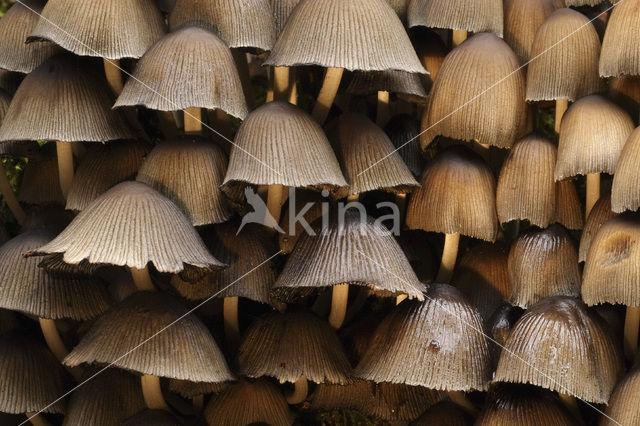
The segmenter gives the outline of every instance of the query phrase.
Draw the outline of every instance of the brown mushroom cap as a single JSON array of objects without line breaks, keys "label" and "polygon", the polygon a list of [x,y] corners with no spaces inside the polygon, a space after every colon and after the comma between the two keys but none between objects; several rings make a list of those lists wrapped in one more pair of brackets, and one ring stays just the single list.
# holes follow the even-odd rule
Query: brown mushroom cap
[{"label": "brown mushroom cap", "polygon": [[407,114],[400,114],[391,118],[384,129],[403,161],[409,169],[415,176],[419,176],[422,172],[425,162],[422,156],[419,144],[419,121]]},{"label": "brown mushroom cap", "polygon": [[425,303],[406,301],[397,306],[381,323],[372,337],[369,347],[356,368],[354,376],[367,380],[422,386],[438,390],[485,390],[491,375],[490,357],[488,343],[483,333],[482,319],[476,309],[465,300],[461,293],[451,286],[443,284],[435,284],[430,287]]},{"label": "brown mushroom cap", "polygon": [[272,0],[233,0],[211,1],[189,0],[178,0],[169,17],[169,24],[172,31],[182,27],[195,25],[204,27],[215,32],[226,42],[229,47],[237,48],[246,47],[264,50],[271,50],[276,40],[275,16],[271,6]]},{"label": "brown mushroom cap", "polygon": [[338,338],[328,323],[309,313],[299,312],[297,313],[270,313],[254,321],[247,331],[238,351],[239,374],[252,378],[267,376],[275,377],[280,383],[295,382],[303,376],[314,383],[347,383],[351,372],[351,367]]},{"label": "brown mushroom cap", "polygon": [[110,140],[132,138],[133,134],[126,124],[124,118],[117,112],[112,110],[113,98],[105,79],[88,70],[82,60],[68,55],[58,55],[46,61],[24,79],[13,99],[0,129],[0,141],[16,140],[97,141],[104,142]]},{"label": "brown mushroom cap", "polygon": [[616,166],[611,195],[611,207],[613,211],[619,213],[627,210],[636,211],[640,206],[640,175],[638,172],[638,158],[640,158],[640,127],[631,133],[626,142]]},{"label": "brown mushroom cap", "polygon": [[278,38],[282,31],[290,14],[300,1],[301,0],[270,0],[274,15],[275,19],[275,29],[276,39]]},{"label": "brown mushroom cap", "polygon": [[580,99],[570,107],[562,118],[557,161],[555,171],[555,180],[561,180],[581,174],[598,173],[603,172],[613,174],[616,169],[616,165],[627,140],[634,128],[634,122],[623,109],[600,95],[592,95]]},{"label": "brown mushroom cap", "polygon": [[626,425],[640,424],[640,405],[638,405],[637,397],[640,392],[640,365],[637,365],[617,384],[609,400],[609,404],[605,410],[606,417],[603,416],[600,423],[601,426]]},{"label": "brown mushroom cap", "polygon": [[556,212],[554,221],[562,225],[566,228],[572,230],[579,230],[583,228],[584,224],[584,215],[582,211],[582,205],[579,198],[575,184],[573,180],[556,181]]},{"label": "brown mushroom cap", "polygon": [[[602,77],[617,77],[623,75],[640,75],[640,54],[637,47],[640,42],[640,16],[637,2],[631,1],[617,1],[618,4],[614,7],[607,22],[605,34],[602,43],[602,52],[600,56],[599,67],[599,72]],[[596,0],[596,4],[605,0]]]},{"label": "brown mushroom cap", "polygon": [[578,7],[583,6],[595,6],[605,1],[606,0],[563,0],[566,4],[567,7],[572,6]]},{"label": "brown mushroom cap", "polygon": [[494,380],[500,382],[527,383],[574,396],[589,402],[605,404],[623,368],[621,350],[603,321],[597,314],[590,312],[580,300],[564,296],[556,296],[544,299],[533,306],[522,316],[513,329],[501,354]]},{"label": "brown mushroom cap", "polygon": [[410,73],[402,71],[355,71],[352,79],[346,90],[349,94],[366,96],[382,91],[404,95],[408,95],[417,102],[423,102],[427,95],[420,74]]},{"label": "brown mushroom cap", "polygon": [[[385,0],[353,0],[346,2],[342,0],[302,0],[290,15],[265,65],[279,66],[316,65],[354,70],[373,71],[396,70],[422,74],[426,73],[415,53],[401,21]],[[331,37],[326,36],[331,32]]]},{"label": "brown mushroom cap", "polygon": [[462,0],[412,0],[407,11],[409,27],[421,26],[462,30],[476,33],[487,32],[492,32],[501,38],[503,34],[503,5],[501,0],[484,0],[469,2]]},{"label": "brown mushroom cap", "polygon": [[[283,254],[287,255],[292,252],[298,240],[305,231],[306,224],[311,224],[323,215],[323,208],[322,203],[328,201],[328,198],[324,197],[316,192],[301,190],[296,190],[295,195],[295,206],[289,205],[289,208],[284,208],[280,222],[280,226],[283,232],[279,234],[279,247]],[[292,225],[293,217],[301,213],[305,222],[300,221],[296,221]],[[311,202],[311,207],[307,206]],[[326,196],[330,195],[325,192]]]},{"label": "brown mushroom cap", "polygon": [[536,33],[531,50],[531,58],[536,58],[528,65],[526,100],[531,101],[566,99],[573,101],[585,96],[599,91],[602,87],[598,72],[598,61],[600,53],[600,40],[594,26],[590,24],[589,19],[579,12],[571,9],[562,8],[557,10],[543,22]]},{"label": "brown mushroom cap", "polygon": [[474,421],[472,416],[458,405],[448,400],[444,400],[429,408],[419,419],[412,424],[412,426],[429,426],[433,425],[452,426],[470,426],[474,424]]},{"label": "brown mushroom cap", "polygon": [[531,57],[531,51],[535,35],[538,29],[545,19],[549,17],[556,8],[554,4],[554,0],[504,0],[504,38],[518,56],[522,63],[528,62]]},{"label": "brown mushroom cap", "polygon": [[183,422],[177,418],[169,411],[158,409],[146,409],[120,423],[120,426],[182,426]]},{"label": "brown mushroom cap", "polygon": [[78,55],[85,56],[97,56],[112,59],[129,57],[140,58],[148,48],[164,34],[165,28],[162,17],[152,0],[125,0],[106,2],[99,0],[90,0],[79,2],[72,0],[53,0],[46,3],[41,16],[31,35],[30,40],[49,40]]},{"label": "brown mushroom cap", "polygon": [[76,366],[85,363],[112,364],[117,367],[141,373],[196,382],[225,382],[235,379],[226,364],[224,357],[204,324],[177,301],[165,293],[153,292],[137,292],[132,295],[97,319],[79,343],[63,361],[65,365]]},{"label": "brown mushroom cap", "polygon": [[611,198],[608,194],[600,197],[592,209],[588,217],[583,231],[581,235],[579,250],[579,262],[586,262],[588,252],[592,243],[593,239],[602,225],[615,216],[615,214],[611,208]]},{"label": "brown mushroom cap", "polygon": [[498,228],[495,197],[495,181],[491,171],[479,156],[463,146],[454,146],[443,151],[427,165],[421,179],[421,187],[412,194],[407,208],[406,225],[411,229],[421,229],[429,232],[458,233],[493,242],[496,236]]},{"label": "brown mushroom cap", "polygon": [[640,218],[637,213],[624,213],[610,219],[600,227],[592,241],[585,264],[582,291],[584,301],[590,305],[602,303],[618,303],[628,306],[640,306],[640,288],[637,283],[640,276]]},{"label": "brown mushroom cap", "polygon": [[32,159],[26,164],[18,193],[18,200],[23,203],[29,204],[44,205],[51,204],[64,205],[65,201],[60,186],[59,179],[58,162],[56,156],[48,156],[41,159]]},{"label": "brown mushroom cap", "polygon": [[194,226],[225,222],[231,217],[233,212],[222,192],[219,188],[223,181],[228,163],[227,156],[219,145],[202,138],[184,137],[180,139],[168,141],[157,145],[149,154],[140,168],[136,180],[145,183],[173,201],[185,214]]},{"label": "brown mushroom cap", "polygon": [[429,73],[426,77],[432,84],[444,59],[448,52],[448,48],[444,43],[441,37],[435,32],[425,27],[414,27],[409,32],[410,38],[415,49],[424,67]]},{"label": "brown mushroom cap", "polygon": [[7,70],[24,73],[29,73],[50,57],[62,50],[51,42],[33,43],[24,43],[28,35],[38,22],[39,17],[46,0],[22,0],[17,2],[5,13],[0,22],[0,67]]},{"label": "brown mushroom cap", "polygon": [[623,77],[612,78],[609,83],[608,97],[622,107],[633,117],[637,117],[640,112],[640,76],[621,76]]},{"label": "brown mushroom cap", "polygon": [[197,268],[213,268],[226,266],[209,253],[195,230],[188,220],[172,202],[143,183],[135,182],[124,182],[117,185],[96,199],[71,222],[64,231],[52,241],[35,251],[34,254],[43,254],[64,253],[63,259],[66,263],[77,264],[86,259],[90,263],[104,263],[141,269],[151,262],[158,271],[174,273],[183,271],[188,264]]},{"label": "brown mushroom cap", "polygon": [[254,382],[242,381],[230,386],[227,390],[211,399],[204,412],[207,423],[212,426],[243,426],[253,424],[263,424],[284,426],[293,424],[294,416],[289,409],[287,402],[278,387],[265,380],[259,380]]},{"label": "brown mushroom cap", "polygon": [[211,394],[217,394],[227,389],[230,383],[217,383],[197,382],[183,381],[185,380],[169,379],[169,388],[171,392],[176,393],[185,398],[193,399],[196,397]]},{"label": "brown mushroom cap", "polygon": [[503,164],[498,180],[496,197],[497,205],[497,211],[500,222],[504,223],[515,220],[528,220],[531,224],[542,227],[548,226],[553,220],[556,214],[556,184],[554,178],[554,171],[556,163],[557,150],[553,142],[540,135],[533,134],[526,137],[514,145]]}]

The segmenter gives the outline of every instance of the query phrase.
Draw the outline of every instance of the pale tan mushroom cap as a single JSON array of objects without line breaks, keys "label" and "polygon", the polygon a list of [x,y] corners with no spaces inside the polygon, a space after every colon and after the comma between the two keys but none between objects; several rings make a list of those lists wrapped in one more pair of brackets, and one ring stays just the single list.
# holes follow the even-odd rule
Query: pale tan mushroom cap
[{"label": "pale tan mushroom cap", "polygon": [[523,63],[529,61],[534,38],[537,31],[540,26],[553,12],[556,8],[554,4],[554,0],[504,0],[504,39],[511,47]]},{"label": "pale tan mushroom cap", "polygon": [[611,196],[607,195],[602,195],[593,207],[586,221],[585,226],[581,235],[579,250],[579,262],[586,262],[588,252],[594,238],[601,226],[616,215],[611,208]]},{"label": "pale tan mushroom cap", "polygon": [[503,5],[501,0],[478,0],[471,2],[463,0],[411,0],[408,10],[408,17],[409,27],[420,26],[461,30],[477,33],[486,32],[492,32],[501,38],[503,34]]},{"label": "pale tan mushroom cap", "polygon": [[631,133],[626,142],[616,166],[611,194],[611,207],[613,211],[619,213],[627,210],[636,211],[640,206],[640,173],[638,173],[638,160],[640,157],[640,127]]},{"label": "pale tan mushroom cap", "polygon": [[380,91],[399,94],[408,95],[416,99],[416,103],[420,101],[423,102],[428,97],[423,82],[424,77],[420,74],[412,73],[401,71],[355,71],[346,93],[364,96],[374,94]]},{"label": "pale tan mushroom cap", "polygon": [[601,426],[612,426],[621,424],[626,425],[631,425],[640,424],[640,406],[638,403],[637,397],[640,392],[640,367],[636,366],[618,383],[611,396],[607,407],[604,412],[608,417],[602,417]]},{"label": "pale tan mushroom cap", "polygon": [[554,221],[571,230],[579,230],[583,228],[584,224],[584,214],[582,210],[582,205],[578,195],[576,186],[573,180],[568,179],[556,182],[556,212]]},{"label": "pale tan mushroom cap", "polygon": [[280,35],[283,29],[290,14],[300,1],[301,0],[270,0],[275,18],[276,39]]},{"label": "pale tan mushroom cap", "polygon": [[[640,75],[640,52],[637,47],[640,43],[640,15],[637,1],[617,0],[616,5],[613,9],[607,22],[605,34],[602,43],[602,50],[599,63],[599,72],[602,77],[617,77],[623,75]],[[591,0],[592,2],[599,3],[605,0]]]}]

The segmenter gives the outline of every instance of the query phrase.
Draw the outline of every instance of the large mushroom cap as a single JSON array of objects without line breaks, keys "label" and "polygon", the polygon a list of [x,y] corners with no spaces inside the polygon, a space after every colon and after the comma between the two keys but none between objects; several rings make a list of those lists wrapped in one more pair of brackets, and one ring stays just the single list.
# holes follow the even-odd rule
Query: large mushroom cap
[{"label": "large mushroom cap", "polygon": [[579,12],[571,9],[562,8],[557,10],[543,22],[536,33],[531,51],[531,58],[535,59],[529,64],[527,74],[527,92],[526,97],[528,101],[566,99],[573,101],[585,96],[599,91],[602,87],[598,72],[598,63],[600,52],[600,40],[594,26],[590,23],[588,18]]},{"label": "large mushroom cap", "polygon": [[13,98],[0,130],[0,141],[16,140],[98,141],[103,142],[110,140],[132,138],[133,134],[119,113],[112,110],[113,98],[105,79],[92,71],[82,60],[66,55],[58,55],[46,61],[24,79]]},{"label": "large mushroom cap", "polygon": [[537,31],[540,26],[553,12],[556,8],[554,4],[554,0],[504,0],[504,38],[518,56],[522,63],[528,62],[531,57],[531,51],[534,38]]},{"label": "large mushroom cap", "polygon": [[475,33],[492,32],[501,38],[503,34],[503,5],[501,0],[480,0],[469,2],[462,0],[411,0],[408,10],[408,22],[410,27],[419,26],[464,30]]},{"label": "large mushroom cap", "polygon": [[289,16],[294,9],[301,0],[270,0],[274,15],[275,19],[276,39],[278,38],[284,28]]},{"label": "large mushroom cap", "polygon": [[168,34],[151,47],[139,61],[132,78],[128,79],[122,92],[115,103],[116,107],[123,106],[142,105],[154,110],[172,111],[195,107],[211,109],[220,109],[237,118],[244,119],[248,112],[239,76],[231,52],[222,40],[209,31],[198,27],[187,27]]},{"label": "large mushroom cap", "polygon": [[30,73],[48,58],[62,50],[51,42],[33,43],[25,43],[27,37],[38,21],[39,14],[45,4],[45,0],[23,0],[14,4],[4,15],[0,21],[0,68],[21,73]]},{"label": "large mushroom cap", "polygon": [[354,70],[373,71],[396,70],[426,74],[412,47],[408,36],[399,18],[385,0],[302,0],[290,15],[285,26],[265,64],[276,66],[316,65]]},{"label": "large mushroom cap", "polygon": [[64,365],[75,366],[84,363],[112,364],[117,367],[141,373],[196,382],[224,382],[234,379],[219,348],[204,324],[177,301],[166,294],[157,292],[137,292],[115,306],[97,320],[74,349],[64,360]]},{"label": "large mushroom cap", "polygon": [[580,99],[569,108],[563,117],[560,128],[560,136],[557,161],[555,171],[555,180],[562,180],[580,174],[599,173],[603,172],[613,174],[616,169],[616,165],[627,140],[634,128],[634,122],[623,109],[600,95],[592,95]]},{"label": "large mushroom cap", "polygon": [[609,400],[609,404],[605,410],[606,417],[602,417],[601,426],[628,425],[640,424],[640,406],[637,402],[637,396],[640,391],[640,363],[628,373],[616,386]]},{"label": "large mushroom cap", "polygon": [[439,390],[485,390],[491,375],[490,359],[488,342],[483,334],[482,320],[476,309],[465,300],[461,293],[449,285],[435,284],[430,287],[425,303],[403,301],[384,319],[375,332],[368,348],[355,370],[356,377],[377,382],[387,382],[421,386]]},{"label": "large mushroom cap", "polygon": [[523,132],[526,119],[525,86],[525,74],[516,55],[504,41],[489,32],[475,35],[453,50],[444,60],[436,76],[422,122],[421,144],[424,149],[438,135],[467,141],[476,140],[482,143],[504,148],[510,147]]},{"label": "large mushroom cap", "polygon": [[135,182],[124,182],[117,185],[96,199],[71,222],[67,228],[51,242],[36,250],[34,254],[46,254],[61,253],[66,263],[77,264],[86,259],[89,263],[104,263],[141,269],[151,262],[158,271],[175,273],[183,271],[186,265],[203,268],[220,267],[225,265],[213,257],[207,250],[196,231],[175,204],[143,183]]},{"label": "large mushroom cap", "polygon": [[627,210],[636,211],[640,206],[640,173],[638,173],[638,158],[640,158],[640,127],[632,132],[626,142],[615,167],[615,172],[611,195],[611,206],[612,210],[619,213]]},{"label": "large mushroom cap", "polygon": [[584,224],[584,215],[582,211],[582,206],[577,191],[576,186],[573,180],[565,180],[556,182],[556,212],[554,220],[556,222],[571,230],[579,230],[583,228]]},{"label": "large mushroom cap", "polygon": [[637,48],[640,43],[640,18],[637,1],[628,1],[618,1],[615,7],[614,7],[608,20],[604,37],[602,44],[602,52],[600,56],[599,67],[600,75],[604,77],[617,77],[623,75],[640,75],[640,53]]},{"label": "large mushroom cap", "polygon": [[495,196],[495,181],[492,173],[479,156],[462,146],[454,146],[443,151],[427,165],[420,182],[422,186],[412,193],[407,211],[406,224],[411,229],[422,229],[429,232],[458,233],[489,241],[494,241],[498,229]]},{"label": "large mushroom cap", "polygon": [[602,225],[615,216],[615,214],[612,210],[611,205],[611,196],[605,195],[600,197],[592,209],[588,217],[583,231],[581,236],[579,250],[579,262],[585,262],[593,239]]},{"label": "large mushroom cap", "polygon": [[579,299],[562,296],[556,296],[544,299],[529,309],[518,321],[512,331],[501,354],[494,381],[521,383],[527,383],[574,396],[589,402],[605,404],[623,368],[621,351],[602,319],[597,314],[591,313]]},{"label": "large mushroom cap", "polygon": [[295,382],[303,376],[314,383],[347,383],[351,368],[341,343],[333,330],[328,323],[309,313],[299,312],[297,313],[270,313],[254,321],[250,326],[238,351],[239,373],[247,377],[256,378],[268,375],[282,382]]},{"label": "large mushroom cap", "polygon": [[419,419],[412,424],[412,426],[430,426],[435,425],[458,426],[471,426],[475,423],[473,417],[469,412],[465,411],[462,407],[448,400],[443,400],[429,408]]},{"label": "large mushroom cap", "polygon": [[164,34],[165,28],[162,17],[152,0],[118,0],[114,1],[86,0],[79,2],[72,0],[53,0],[46,3],[37,25],[31,34],[31,39],[44,39],[49,40],[78,55],[85,56],[97,56],[112,59],[117,59],[127,57],[140,58],[148,48]]},{"label": "large mushroom cap", "polygon": [[415,101],[416,103],[423,102],[427,95],[422,79],[423,75],[401,71],[355,71],[349,85],[346,90],[348,94],[364,96],[370,95],[382,91],[404,95],[409,95],[408,98]]}]

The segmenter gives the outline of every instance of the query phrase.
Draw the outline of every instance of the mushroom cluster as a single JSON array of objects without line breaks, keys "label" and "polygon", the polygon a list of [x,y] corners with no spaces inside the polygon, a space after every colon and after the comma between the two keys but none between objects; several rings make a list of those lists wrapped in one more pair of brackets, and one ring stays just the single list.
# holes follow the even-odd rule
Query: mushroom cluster
[{"label": "mushroom cluster", "polygon": [[421,425],[640,425],[640,126],[640,0],[9,0],[0,3],[0,168],[0,425],[70,426]]}]

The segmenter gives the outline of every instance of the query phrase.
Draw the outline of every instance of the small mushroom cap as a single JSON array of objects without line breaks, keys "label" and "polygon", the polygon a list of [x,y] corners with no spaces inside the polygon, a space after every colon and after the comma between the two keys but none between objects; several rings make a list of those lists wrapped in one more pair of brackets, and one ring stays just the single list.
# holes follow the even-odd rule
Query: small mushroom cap
[{"label": "small mushroom cap", "polygon": [[281,185],[298,188],[303,187],[343,187],[347,185],[337,160],[329,142],[321,127],[302,109],[285,102],[270,102],[253,111],[247,117],[238,131],[232,148],[226,177],[222,188],[227,194],[232,190],[231,186],[244,184],[265,185]]},{"label": "small mushroom cap", "polygon": [[605,410],[606,417],[602,416],[600,426],[629,425],[640,424],[640,405],[638,404],[637,397],[640,392],[640,365],[636,365],[616,386],[609,400],[609,404]]},{"label": "small mushroom cap", "polygon": [[303,376],[314,383],[335,383],[344,384],[348,382],[351,371],[351,367],[338,338],[328,323],[309,313],[299,312],[295,313],[271,313],[255,320],[250,326],[238,350],[238,373],[251,378],[266,376],[275,377],[280,383],[295,382]]},{"label": "small mushroom cap", "polygon": [[[399,18],[385,0],[302,0],[290,15],[265,65],[280,66],[315,65],[353,70],[373,71],[396,70],[422,74],[426,73],[412,47],[408,36]],[[329,32],[332,37],[326,37]]]},{"label": "small mushroom cap", "polygon": [[596,314],[588,310],[581,300],[565,296],[557,296],[544,299],[533,306],[522,316],[513,329],[501,354],[494,380],[500,382],[527,383],[574,396],[585,401],[595,403],[607,403],[610,394],[623,368],[621,350],[603,320]]},{"label": "small mushroom cap", "polygon": [[139,171],[136,180],[150,186],[174,202],[191,221],[194,226],[225,222],[232,216],[233,212],[223,193],[219,188],[223,181],[228,163],[227,157],[220,146],[202,138],[184,137],[180,139],[168,141],[157,145],[148,155]]},{"label": "small mushroom cap", "polygon": [[572,230],[579,230],[583,228],[584,224],[584,215],[582,211],[582,205],[579,198],[575,184],[573,180],[556,181],[556,213],[554,221],[562,225],[566,228]]},{"label": "small mushroom cap", "polygon": [[503,35],[503,5],[501,0],[482,0],[471,2],[467,2],[463,0],[412,0],[407,11],[409,27],[421,26],[459,30],[464,30],[475,33],[492,32],[501,38]]},{"label": "small mushroom cap", "polygon": [[413,193],[408,204],[406,224],[410,229],[421,229],[429,232],[456,233],[494,242],[498,229],[495,195],[495,181],[492,173],[480,157],[465,147],[459,145],[445,149],[427,165],[420,181],[422,186]]},{"label": "small mushroom cap", "polygon": [[96,199],[71,222],[67,228],[51,242],[33,252],[37,255],[63,253],[64,263],[77,264],[86,259],[90,263],[104,263],[141,269],[151,262],[158,271],[174,273],[183,271],[186,264],[198,268],[217,268],[227,266],[210,255],[196,231],[175,204],[143,183],[127,181],[117,185]]},{"label": "small mushroom cap", "polygon": [[405,194],[412,191],[419,186],[413,175],[406,165],[395,147],[383,130],[365,116],[360,114],[346,113],[339,118],[337,134],[341,160],[345,177],[349,183],[349,194],[353,195],[376,190],[383,190],[394,193]]},{"label": "small mushroom cap", "polygon": [[300,1],[301,0],[270,0],[273,11],[275,17],[276,39],[279,37],[287,21],[290,14]]},{"label": "small mushroom cap", "polygon": [[278,387],[265,380],[260,380],[253,382],[241,381],[231,386],[225,391],[211,399],[204,412],[207,423],[212,426],[243,426],[253,424],[263,424],[284,426],[293,424],[294,416],[290,410],[287,402]]},{"label": "small mushroom cap", "polygon": [[405,22],[407,17],[407,11],[410,0],[386,0],[387,2],[392,8],[396,13],[401,20],[401,21]]},{"label": "small mushroom cap", "polygon": [[355,71],[352,79],[347,89],[347,93],[355,95],[360,95],[364,96],[374,94],[380,91],[384,91],[404,95],[410,95],[410,99],[415,99],[416,103],[423,102],[427,95],[420,74],[412,73],[401,71]]},{"label": "small mushroom cap", "polygon": [[217,394],[227,389],[230,383],[218,383],[196,382],[185,381],[183,380],[169,379],[169,388],[172,393],[176,393],[185,398],[192,399],[196,397],[211,394]]},{"label": "small mushroom cap", "polygon": [[67,276],[63,277],[51,274],[38,266],[40,259],[24,257],[24,253],[36,249],[51,240],[53,236],[48,232],[40,230],[32,230],[19,235],[0,247],[0,307],[14,310],[44,318],[51,319],[67,318],[77,320],[86,320],[96,317],[106,310],[110,303],[107,291],[97,279]]},{"label": "small mushroom cap", "polygon": [[503,40],[490,33],[481,33],[473,36],[456,48],[446,57],[437,74],[422,120],[421,146],[424,150],[437,135],[468,141],[473,140],[502,148],[508,148],[523,134],[526,121],[527,107],[525,100],[525,74],[516,55]]},{"label": "small mushroom cap", "polygon": [[585,175],[591,173],[606,173],[613,174],[616,169],[616,165],[627,140],[634,129],[634,122],[623,109],[600,95],[592,95],[583,98],[572,104],[563,117],[561,124],[557,161],[555,171],[555,180],[561,180],[578,175]]},{"label": "small mushroom cap", "polygon": [[450,426],[470,426],[474,424],[474,418],[458,405],[448,400],[444,400],[429,408],[419,419],[412,424],[412,426],[429,426],[433,425]]},{"label": "small mushroom cap", "polygon": [[637,213],[624,213],[610,219],[600,227],[592,241],[585,264],[582,291],[584,301],[590,305],[605,303],[618,303],[627,306],[640,306],[640,288],[637,283],[640,278],[640,218]]},{"label": "small mushroom cap", "polygon": [[226,382],[234,379],[219,348],[204,324],[177,301],[165,293],[153,292],[137,292],[132,295],[97,319],[79,343],[63,361],[64,365],[75,366],[85,363],[113,364],[117,367],[145,374],[199,382]]},{"label": "small mushroom cap", "polygon": [[564,229],[558,225],[553,225],[546,229],[532,229],[520,235],[511,248],[509,254],[508,265],[511,288],[510,303],[525,309],[546,297],[559,295],[576,297],[580,296],[581,279],[580,274],[577,249],[574,242]]},{"label": "small mushroom cap", "polygon": [[600,56],[599,67],[599,72],[602,77],[617,77],[623,75],[640,75],[640,53],[637,48],[640,41],[640,15],[638,12],[638,1],[617,1],[618,4],[614,7],[607,22],[606,29],[602,43],[602,52]]},{"label": "small mushroom cap", "polygon": [[516,220],[528,220],[531,224],[542,227],[546,227],[552,222],[556,215],[556,184],[554,178],[554,172],[557,155],[557,150],[553,142],[542,136],[533,134],[526,137],[514,145],[503,164],[498,180],[496,197],[497,205],[497,211],[500,222],[504,223]]},{"label": "small mushroom cap", "polygon": [[419,144],[419,122],[413,117],[407,114],[401,114],[392,117],[385,127],[385,131],[402,159],[414,176],[419,176],[422,172],[425,162],[422,156]]},{"label": "small mushroom cap", "polygon": [[109,426],[118,424],[142,410],[146,408],[141,389],[139,377],[119,369],[111,368],[104,371],[94,372],[95,376],[85,376],[87,382],[81,388],[72,393],[65,418],[62,426],[83,426],[87,425],[98,426]]},{"label": "small mushroom cap", "polygon": [[49,40],[80,56],[95,56],[112,59],[129,58],[138,58],[165,33],[165,26],[161,15],[152,0],[123,0],[106,2],[99,0],[90,0],[79,2],[72,0],[53,0],[46,3],[41,16],[29,40]]},{"label": "small mushroom cap", "polygon": [[62,50],[54,44],[49,42],[35,43],[24,43],[28,36],[37,23],[42,9],[46,2],[45,0],[22,0],[13,5],[4,15],[0,23],[0,67],[7,70],[28,74],[49,58]]},{"label": "small mushroom cap", "polygon": [[366,380],[422,386],[438,390],[485,390],[491,375],[490,355],[487,341],[483,333],[482,319],[476,309],[466,301],[460,292],[451,286],[443,284],[434,284],[430,288],[425,302],[406,301],[397,306],[381,323],[372,337],[369,347],[356,368],[354,376]]},{"label": "small mushroom cap", "polygon": [[579,12],[571,9],[562,8],[557,10],[543,22],[536,33],[533,43],[530,56],[536,59],[529,64],[527,72],[527,88],[526,97],[527,101],[534,101],[564,99],[571,101],[602,90],[602,83],[598,74],[598,63],[600,52],[600,40],[594,26],[590,24],[589,19]]},{"label": "small mushroom cap", "polygon": [[611,207],[613,211],[619,213],[627,210],[636,211],[640,206],[640,175],[638,172],[638,158],[640,158],[640,127],[631,133],[626,142],[616,166],[611,195]]},{"label": "small mushroom cap", "polygon": [[[65,413],[65,400],[58,400],[65,391],[65,387],[68,379],[66,373],[59,362],[43,344],[18,332],[9,332],[0,335],[0,381],[3,385],[3,391],[0,395],[0,412],[19,414],[27,412],[37,412],[42,410],[46,413]],[[52,404],[53,400],[58,402]]]},{"label": "small mushroom cap", "polygon": [[[80,59],[65,55],[58,55],[46,61],[25,78],[13,98],[0,130],[0,141],[17,140],[51,140],[72,142],[77,141],[98,141],[103,142],[116,139],[126,139],[134,136],[120,113],[112,110],[113,98],[105,79],[95,73]],[[77,119],[80,113],[83,119]]]},{"label": "small mushroom cap", "polygon": [[58,162],[55,154],[41,159],[33,159],[26,163],[18,193],[18,200],[23,203],[38,205],[45,205],[49,204],[64,205],[65,201],[60,186],[59,179]]},{"label": "small mushroom cap", "polygon": [[180,426],[184,424],[183,422],[176,418],[173,414],[168,411],[159,409],[147,409],[127,419],[120,424],[120,426]]},{"label": "small mushroom cap", "polygon": [[504,0],[504,38],[518,56],[520,60],[524,63],[530,60],[533,41],[536,33],[541,24],[551,15],[556,8],[554,4],[554,0]]},{"label": "small mushroom cap", "polygon": [[593,207],[587,219],[586,224],[582,233],[579,248],[579,262],[586,262],[588,252],[594,238],[601,226],[616,215],[611,208],[611,196],[607,195],[601,196]]},{"label": "small mushroom cap", "polygon": [[233,0],[211,1],[189,0],[178,0],[169,17],[170,30],[175,30],[181,27],[195,25],[204,27],[215,32],[232,48],[254,48],[267,51],[272,48],[276,40],[275,16],[271,6],[272,0]]}]

